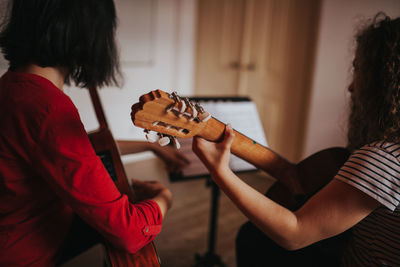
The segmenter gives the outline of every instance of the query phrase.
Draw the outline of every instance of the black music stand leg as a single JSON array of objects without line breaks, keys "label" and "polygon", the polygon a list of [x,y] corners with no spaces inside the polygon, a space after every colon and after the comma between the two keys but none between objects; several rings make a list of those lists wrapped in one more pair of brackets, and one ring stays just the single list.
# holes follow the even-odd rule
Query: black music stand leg
[{"label": "black music stand leg", "polygon": [[207,186],[211,186],[211,191],[212,189],[211,195],[212,199],[211,200],[211,205],[209,229],[208,251],[203,255],[196,254],[195,256],[196,262],[195,267],[212,267],[216,266],[225,267],[225,265],[217,254],[215,254],[215,247],[217,227],[218,205],[220,193],[219,187],[209,178],[207,181]]}]

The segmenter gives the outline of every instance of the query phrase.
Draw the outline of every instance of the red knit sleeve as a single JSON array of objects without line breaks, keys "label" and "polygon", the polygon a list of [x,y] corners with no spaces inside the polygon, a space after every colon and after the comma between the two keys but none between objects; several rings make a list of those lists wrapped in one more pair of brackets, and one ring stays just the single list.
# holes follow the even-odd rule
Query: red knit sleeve
[{"label": "red knit sleeve", "polygon": [[154,239],[161,229],[162,217],[159,206],[153,201],[149,200],[134,204],[129,202],[126,195],[122,195],[117,189],[98,156],[94,152],[83,125],[80,120],[78,112],[67,96],[58,96],[46,102],[53,104],[45,109],[46,113],[42,121],[33,146],[35,169],[50,185],[63,201],[67,204],[90,225],[96,229],[108,240],[116,246],[130,252],[136,251]]}]

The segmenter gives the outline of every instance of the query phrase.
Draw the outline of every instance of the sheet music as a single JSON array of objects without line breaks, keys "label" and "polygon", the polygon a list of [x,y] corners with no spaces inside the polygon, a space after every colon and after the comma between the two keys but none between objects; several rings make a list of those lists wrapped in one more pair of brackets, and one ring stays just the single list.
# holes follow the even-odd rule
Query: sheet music
[{"label": "sheet music", "polygon": [[[267,142],[257,110],[254,102],[248,101],[208,101],[198,103],[215,118],[224,123],[230,123],[235,130],[263,145],[267,147]],[[192,145],[192,138],[188,139],[179,139],[181,146],[181,152],[190,160],[191,164],[183,170],[183,176],[186,177],[200,176],[209,174],[208,170],[192,151],[191,147]],[[252,165],[239,158],[234,155],[231,155],[230,166],[234,172],[254,170],[257,169]]]}]

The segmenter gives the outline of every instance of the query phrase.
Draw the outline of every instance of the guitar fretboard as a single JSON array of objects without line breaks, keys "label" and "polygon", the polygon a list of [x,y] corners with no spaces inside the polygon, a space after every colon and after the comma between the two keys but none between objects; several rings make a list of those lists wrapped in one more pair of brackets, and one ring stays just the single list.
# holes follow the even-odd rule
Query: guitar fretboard
[{"label": "guitar fretboard", "polygon": [[[220,98],[211,98],[207,99],[197,98],[191,98],[197,102],[214,117],[219,119],[224,123],[230,123],[234,129],[263,145],[263,146],[267,146],[267,142],[255,104],[247,98],[230,98],[226,99]],[[191,164],[183,170],[183,177],[188,177],[192,178],[206,175],[209,173],[207,169],[204,165],[192,151],[191,147],[192,139],[179,139],[181,145],[181,151],[189,160]],[[238,172],[255,170],[257,168],[253,165],[234,155],[231,155],[230,166],[233,171]],[[174,175],[171,175],[171,180],[174,180]]]}]

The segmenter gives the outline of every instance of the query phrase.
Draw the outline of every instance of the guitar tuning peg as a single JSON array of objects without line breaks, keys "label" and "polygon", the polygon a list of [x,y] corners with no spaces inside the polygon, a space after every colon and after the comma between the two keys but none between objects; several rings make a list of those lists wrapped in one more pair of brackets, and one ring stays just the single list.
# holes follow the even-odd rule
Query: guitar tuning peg
[{"label": "guitar tuning peg", "polygon": [[186,101],[180,100],[180,101],[178,105],[179,112],[178,116],[181,117],[185,111],[187,106],[185,102]]},{"label": "guitar tuning peg", "polygon": [[159,135],[154,132],[147,132],[145,136],[148,142],[153,143],[157,142],[160,138]]},{"label": "guitar tuning peg", "polygon": [[173,104],[171,104],[166,108],[166,112],[169,112],[174,108],[175,104],[174,102]]},{"label": "guitar tuning peg", "polygon": [[196,118],[198,114],[196,107],[195,109],[195,105],[191,100],[190,102],[192,109],[192,118]]},{"label": "guitar tuning peg", "polygon": [[203,109],[199,103],[195,103],[195,107],[197,110],[199,114],[197,118],[202,122],[204,122],[208,121],[211,117],[211,115]]},{"label": "guitar tuning peg", "polygon": [[184,103],[185,101],[186,105],[190,112],[190,116],[189,121],[193,121],[197,116],[198,113],[196,107],[195,109],[195,105],[189,98],[185,97],[184,99],[183,97]]},{"label": "guitar tuning peg", "polygon": [[171,93],[170,98],[174,100],[175,103],[173,104],[175,105],[179,104],[181,102],[181,98],[179,96],[176,91],[175,91]]},{"label": "guitar tuning peg", "polygon": [[200,104],[196,102],[195,105],[195,107],[199,113],[203,113],[204,111],[204,110]]},{"label": "guitar tuning peg", "polygon": [[169,144],[170,142],[170,138],[167,136],[165,136],[161,138],[158,140],[159,145],[161,146],[165,146]]},{"label": "guitar tuning peg", "polygon": [[180,149],[181,146],[180,143],[179,143],[177,138],[175,137],[172,138],[175,148],[178,149]]},{"label": "guitar tuning peg", "polygon": [[178,92],[174,91],[170,94],[170,97],[173,99],[177,99],[178,97],[177,93]]},{"label": "guitar tuning peg", "polygon": [[207,122],[211,117],[211,113],[210,115],[209,113],[205,111],[202,113],[200,113],[199,117],[198,115],[199,120],[203,122]]}]

